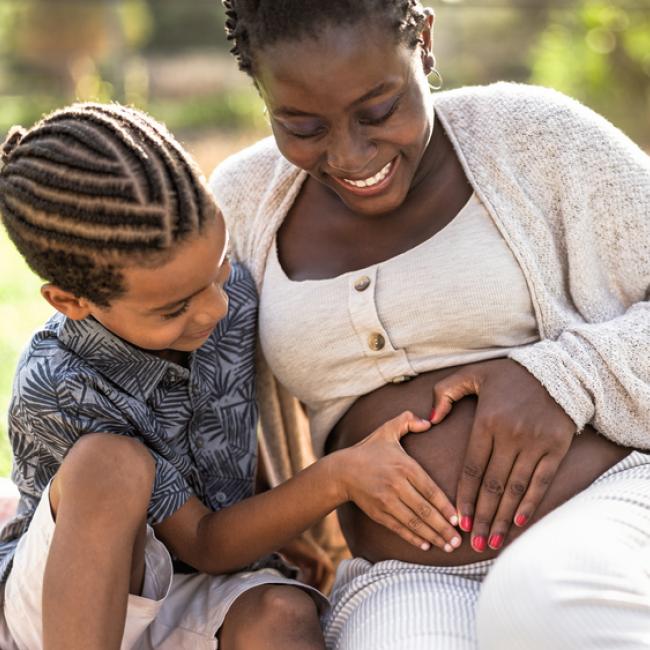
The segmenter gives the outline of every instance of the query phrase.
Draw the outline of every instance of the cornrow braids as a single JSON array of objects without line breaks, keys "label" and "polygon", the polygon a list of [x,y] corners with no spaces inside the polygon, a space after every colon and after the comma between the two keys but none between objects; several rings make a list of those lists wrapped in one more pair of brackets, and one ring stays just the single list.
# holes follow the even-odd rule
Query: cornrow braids
[{"label": "cornrow braids", "polygon": [[363,20],[382,19],[394,33],[398,42],[403,42],[413,49],[419,41],[420,34],[425,25],[426,14],[420,0],[222,0],[226,15],[225,28],[227,39],[234,44],[230,51],[236,58],[241,70],[254,77],[254,54],[256,50],[285,39],[296,40],[304,36],[317,36],[320,30],[326,25],[354,24]]},{"label": "cornrow braids", "polygon": [[155,266],[169,259],[175,245],[200,232],[203,226],[216,212],[203,178],[195,164],[166,129],[143,112],[115,104],[82,103],[54,112],[30,129],[12,128],[0,150],[0,214],[9,236],[32,269],[40,276],[65,290],[105,308],[125,290],[121,269],[127,265]]}]

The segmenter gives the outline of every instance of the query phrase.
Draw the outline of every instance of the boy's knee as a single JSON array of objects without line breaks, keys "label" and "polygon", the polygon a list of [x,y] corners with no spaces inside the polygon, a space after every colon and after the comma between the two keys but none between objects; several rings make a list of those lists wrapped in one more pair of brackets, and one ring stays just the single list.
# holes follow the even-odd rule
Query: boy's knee
[{"label": "boy's knee", "polygon": [[83,435],[73,446],[64,459],[53,482],[52,492],[97,495],[107,498],[124,499],[124,505],[127,509],[131,505],[138,507],[149,502],[155,477],[155,463],[145,446],[137,440],[114,434],[95,433]]},{"label": "boy's knee", "polygon": [[265,648],[269,638],[273,639],[278,647],[306,650],[325,650],[317,607],[312,598],[304,590],[288,585],[267,584],[250,589],[239,597],[229,612],[219,635],[224,647],[241,648],[259,647],[261,642]]},{"label": "boy's knee", "polygon": [[305,648],[323,648],[322,634],[317,607],[312,598],[304,590],[288,585],[267,585],[261,588],[255,599],[255,610],[254,614],[255,626],[250,630],[255,635],[270,635],[286,644],[286,647]]},{"label": "boy's knee", "polygon": [[267,620],[280,621],[287,625],[299,623],[317,618],[317,609],[314,601],[306,592],[293,586],[273,585],[265,589],[258,600],[258,610],[261,617],[265,617]]}]

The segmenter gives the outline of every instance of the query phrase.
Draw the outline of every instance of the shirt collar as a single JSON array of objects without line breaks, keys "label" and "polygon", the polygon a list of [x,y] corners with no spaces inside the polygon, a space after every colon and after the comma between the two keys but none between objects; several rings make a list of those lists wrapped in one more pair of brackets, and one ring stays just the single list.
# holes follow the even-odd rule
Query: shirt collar
[{"label": "shirt collar", "polygon": [[58,313],[50,322],[54,327],[60,342],[92,366],[104,376],[135,398],[146,401],[166,373],[176,377],[189,375],[186,369],[133,346],[109,331],[97,321],[91,317],[81,320],[72,320]]}]

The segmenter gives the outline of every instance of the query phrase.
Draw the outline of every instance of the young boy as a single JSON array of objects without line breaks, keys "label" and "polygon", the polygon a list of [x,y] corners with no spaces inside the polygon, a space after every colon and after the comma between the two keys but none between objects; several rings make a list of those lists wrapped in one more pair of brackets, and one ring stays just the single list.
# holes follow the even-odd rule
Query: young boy
[{"label": "young boy", "polygon": [[[369,515],[394,527],[414,522],[412,513],[434,505],[453,517],[453,507],[396,443],[406,432],[427,430],[429,423],[408,413],[380,429],[361,446],[328,456],[277,489],[253,497],[257,462],[254,369],[256,292],[248,272],[228,264],[226,227],[193,163],[166,130],[142,113],[115,105],[82,104],[54,113],[27,132],[15,130],[4,144],[0,174],[0,213],[10,236],[31,267],[47,280],[41,295],[59,312],[33,338],[19,364],[9,416],[14,459],[13,478],[22,494],[17,516],[0,534],[0,582],[6,582],[4,609],[8,627],[19,649],[185,648],[280,648],[284,650],[324,648],[317,611],[327,602],[317,591],[295,581],[270,553],[284,545],[343,502],[354,499]],[[456,532],[434,512],[403,535],[419,546],[444,543],[434,529],[441,529],[448,541]]]}]

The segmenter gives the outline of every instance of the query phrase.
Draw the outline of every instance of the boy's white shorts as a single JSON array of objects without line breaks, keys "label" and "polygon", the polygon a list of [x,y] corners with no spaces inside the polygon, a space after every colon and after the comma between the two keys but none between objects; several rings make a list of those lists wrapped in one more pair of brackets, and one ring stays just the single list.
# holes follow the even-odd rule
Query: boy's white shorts
[{"label": "boy's white shorts", "polygon": [[[287,578],[275,569],[265,569],[222,576],[212,576],[205,574],[174,574],[170,555],[165,546],[155,536],[152,529],[148,525],[145,552],[145,577],[141,596],[129,595],[125,631],[121,648],[144,650],[154,649],[167,650],[213,650],[218,648],[216,634],[233,602],[247,590],[265,584],[281,584],[296,585],[311,594],[321,611],[327,606],[327,599],[316,590],[296,581]],[[19,650],[37,650],[42,648],[42,591],[44,571],[55,526],[50,507],[48,484],[28,530],[19,542],[5,590],[4,611],[9,630]]]}]

